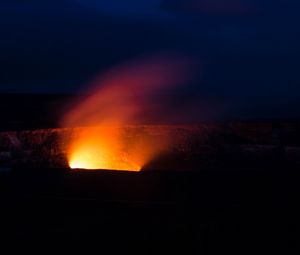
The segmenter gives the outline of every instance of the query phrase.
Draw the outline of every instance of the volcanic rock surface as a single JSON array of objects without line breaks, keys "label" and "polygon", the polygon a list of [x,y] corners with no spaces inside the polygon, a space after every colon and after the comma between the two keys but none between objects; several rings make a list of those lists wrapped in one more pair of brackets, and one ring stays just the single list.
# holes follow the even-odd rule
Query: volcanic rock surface
[{"label": "volcanic rock surface", "polygon": [[[142,168],[145,170],[152,169],[163,170],[188,170],[203,169],[221,167],[241,167],[246,168],[260,166],[270,166],[280,164],[300,164],[300,146],[299,123],[289,122],[280,123],[275,125],[268,122],[264,123],[250,122],[233,122],[231,123],[208,124],[194,125],[142,125],[124,126],[122,130],[129,141],[136,139],[141,136],[147,137],[159,141],[162,137],[169,136],[172,141],[166,150]],[[24,166],[31,167],[62,168],[68,167],[67,156],[67,147],[66,142],[77,134],[83,128],[56,128],[54,129],[46,129],[22,131],[4,132],[0,132],[0,168],[4,169],[19,168]]]}]

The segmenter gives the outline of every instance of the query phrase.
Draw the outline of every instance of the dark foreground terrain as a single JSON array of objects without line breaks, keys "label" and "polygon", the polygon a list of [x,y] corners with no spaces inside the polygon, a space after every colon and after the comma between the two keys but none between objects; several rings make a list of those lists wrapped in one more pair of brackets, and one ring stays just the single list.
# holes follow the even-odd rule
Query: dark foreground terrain
[{"label": "dark foreground terrain", "polygon": [[90,254],[93,249],[96,254],[109,254],[113,253],[128,254],[171,254],[175,252],[182,254],[219,254],[236,252],[240,254],[254,254],[262,252],[268,254],[275,251],[285,254],[296,254],[299,247],[299,197],[300,193],[298,169],[288,166],[276,166],[272,169],[243,169],[235,170],[225,169],[182,172],[168,172],[150,171],[137,173],[112,171],[95,171],[60,169],[17,169],[0,175],[1,202],[1,246],[8,245],[11,250],[18,248],[24,250],[30,247],[41,251],[62,251],[61,245],[69,251],[83,248],[84,254]]}]

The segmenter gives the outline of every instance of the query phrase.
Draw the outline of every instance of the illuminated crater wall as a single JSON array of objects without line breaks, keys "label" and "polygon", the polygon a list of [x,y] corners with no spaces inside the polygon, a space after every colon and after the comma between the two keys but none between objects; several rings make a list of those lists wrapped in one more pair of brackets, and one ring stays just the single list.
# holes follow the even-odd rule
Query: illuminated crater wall
[{"label": "illuminated crater wall", "polygon": [[[284,139],[282,149],[278,131],[272,127],[272,123],[251,123],[235,122],[224,124],[183,125],[164,126],[138,125],[122,127],[121,134],[124,138],[124,146],[118,149],[123,153],[114,155],[118,162],[138,162],[134,153],[138,149],[133,147],[141,143],[160,141],[168,137],[171,142],[149,161],[145,165],[141,166],[141,170],[158,169],[165,170],[198,170],[219,167],[239,167],[258,166],[272,164],[284,160],[289,163],[300,164],[300,144],[299,125],[295,123],[283,123],[281,132]],[[69,168],[69,141],[73,141],[88,129],[82,128],[51,129],[0,133],[0,169],[18,167]],[[140,170],[133,167],[127,170]]]}]

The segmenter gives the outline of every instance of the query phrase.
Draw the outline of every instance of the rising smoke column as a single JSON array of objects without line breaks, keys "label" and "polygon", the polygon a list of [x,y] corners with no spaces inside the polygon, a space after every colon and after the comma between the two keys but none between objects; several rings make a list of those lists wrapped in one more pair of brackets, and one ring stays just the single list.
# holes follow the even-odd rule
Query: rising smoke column
[{"label": "rising smoke column", "polygon": [[139,139],[136,141],[130,141],[131,147],[130,153],[123,148],[128,147],[123,131],[123,126],[138,123],[148,117],[144,115],[160,115],[165,106],[165,102],[159,99],[161,94],[169,94],[187,82],[188,72],[188,59],[181,56],[161,54],[154,56],[131,61],[113,68],[98,76],[92,83],[88,85],[84,96],[79,100],[75,102],[68,112],[64,115],[62,125],[68,127],[75,127],[84,126],[72,140],[68,142],[67,157],[71,168],[106,169],[131,170],[139,171],[147,162],[160,153],[167,145],[169,141],[167,137],[158,141],[152,141],[145,139]]}]

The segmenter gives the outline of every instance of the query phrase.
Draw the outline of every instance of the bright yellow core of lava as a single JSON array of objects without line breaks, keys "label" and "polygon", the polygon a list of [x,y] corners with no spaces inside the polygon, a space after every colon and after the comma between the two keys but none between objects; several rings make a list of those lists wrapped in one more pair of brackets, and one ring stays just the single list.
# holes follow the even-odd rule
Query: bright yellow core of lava
[{"label": "bright yellow core of lava", "polygon": [[130,161],[125,157],[116,158],[109,154],[102,151],[91,148],[88,148],[83,150],[79,150],[73,153],[71,159],[70,157],[69,164],[70,168],[75,169],[102,169],[117,170],[140,171],[141,167]]},{"label": "bright yellow core of lava", "polygon": [[70,168],[75,169],[102,169],[117,170],[138,171],[142,170],[140,166],[129,159],[128,155],[120,150],[120,146],[118,133],[110,131],[112,130],[97,129],[87,129],[82,131],[77,139],[74,140],[69,153],[69,164]]}]

